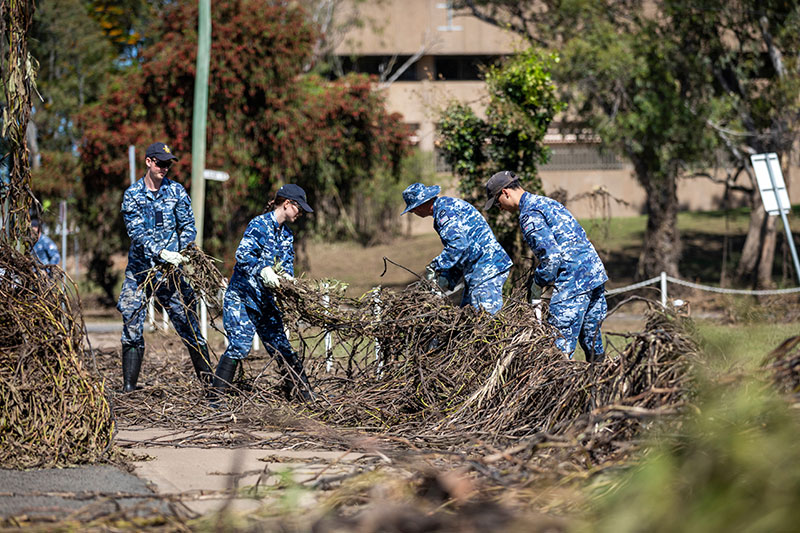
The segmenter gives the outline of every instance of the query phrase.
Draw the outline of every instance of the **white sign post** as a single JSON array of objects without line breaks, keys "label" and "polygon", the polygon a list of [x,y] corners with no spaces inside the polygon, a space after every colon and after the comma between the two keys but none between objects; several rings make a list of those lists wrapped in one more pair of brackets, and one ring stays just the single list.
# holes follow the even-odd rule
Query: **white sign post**
[{"label": "white sign post", "polygon": [[773,153],[764,153],[762,154],[755,154],[750,157],[755,173],[764,208],[770,216],[780,214],[786,234],[794,265],[796,275],[800,282],[800,263],[786,215],[790,209],[791,205],[777,154]]},{"label": "white sign post", "polygon": [[226,181],[230,178],[229,174],[223,171],[219,171],[215,170],[206,169],[203,171],[203,175],[206,180],[221,181]]}]

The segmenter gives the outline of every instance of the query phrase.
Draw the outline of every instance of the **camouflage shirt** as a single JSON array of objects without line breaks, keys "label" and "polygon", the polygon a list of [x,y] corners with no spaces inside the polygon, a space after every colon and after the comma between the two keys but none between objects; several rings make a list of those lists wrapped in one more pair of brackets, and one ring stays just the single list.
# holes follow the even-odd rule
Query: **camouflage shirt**
[{"label": "camouflage shirt", "polygon": [[131,243],[128,256],[128,269],[135,273],[139,273],[153,267],[160,260],[159,255],[162,250],[178,251],[182,250],[195,240],[196,232],[195,221],[189,196],[182,185],[167,178],[163,179],[158,191],[149,191],[143,178],[132,185],[125,191],[122,204],[122,214]]},{"label": "camouflage shirt", "polygon": [[433,210],[434,228],[439,235],[444,249],[430,264],[433,268],[447,277],[453,283],[462,274],[468,286],[473,287],[510,269],[513,263],[508,255],[496,239],[487,222],[475,207],[461,199],[446,197],[439,197],[434,201]]},{"label": "camouflage shirt", "polygon": [[44,265],[56,265],[60,263],[61,259],[57,246],[49,237],[42,233],[39,237],[33,248],[34,253],[40,262]]},{"label": "camouflage shirt", "polygon": [[579,223],[563,205],[552,199],[525,192],[520,199],[520,224],[526,241],[540,262],[534,273],[534,281],[542,287],[553,286],[554,290],[551,303],[555,303],[589,291],[605,283],[608,279],[603,263]]},{"label": "camouflage shirt", "polygon": [[293,262],[294,264],[293,234],[287,226],[278,224],[274,212],[270,211],[255,218],[249,223],[239,244],[236,253],[236,263],[230,284],[229,289],[239,292],[246,305],[252,308],[260,308],[264,295],[267,290],[260,275],[261,270],[267,266],[280,268],[290,275],[294,275]]}]

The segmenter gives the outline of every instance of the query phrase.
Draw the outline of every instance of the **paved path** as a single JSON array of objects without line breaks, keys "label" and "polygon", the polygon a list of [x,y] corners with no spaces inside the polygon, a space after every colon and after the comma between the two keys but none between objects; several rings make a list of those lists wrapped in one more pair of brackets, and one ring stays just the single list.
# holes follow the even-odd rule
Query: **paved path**
[{"label": "paved path", "polygon": [[[311,481],[324,483],[325,479],[337,477],[360,469],[357,461],[364,455],[342,451],[234,448],[206,448],[178,445],[160,445],[158,441],[167,438],[172,443],[180,442],[181,436],[173,431],[148,429],[144,430],[122,430],[117,434],[118,443],[127,447],[133,453],[143,458],[134,462],[135,474],[149,481],[159,494],[181,494],[184,505],[200,515],[223,508],[245,511],[257,509],[270,499],[270,490],[278,485],[296,488],[295,495],[299,497],[298,505],[311,507],[316,501],[310,490],[305,492],[300,484]],[[265,441],[279,437],[280,433],[255,432],[251,433]]]},{"label": "paved path", "polygon": [[51,518],[64,518],[84,508],[85,513],[79,513],[74,516],[99,515],[112,512],[119,506],[129,508],[146,502],[140,511],[141,516],[154,512],[161,513],[168,513],[166,505],[159,501],[147,502],[146,498],[116,497],[110,499],[102,496],[114,494],[152,496],[153,492],[148,486],[146,480],[127,473],[113,466],[101,465],[64,469],[12,470],[0,469],[0,517],[17,516],[25,515],[34,519]]}]

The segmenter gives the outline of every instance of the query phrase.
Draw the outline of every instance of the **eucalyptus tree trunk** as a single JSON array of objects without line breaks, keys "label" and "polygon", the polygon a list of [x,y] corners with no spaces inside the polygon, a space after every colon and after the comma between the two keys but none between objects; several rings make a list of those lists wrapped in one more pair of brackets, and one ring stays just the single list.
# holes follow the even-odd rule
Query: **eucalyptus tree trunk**
[{"label": "eucalyptus tree trunk", "polygon": [[33,19],[34,5],[33,0],[0,0],[0,32],[3,36],[2,56],[0,60],[0,73],[2,78],[3,108],[2,136],[8,147],[9,183],[6,196],[2,198],[2,239],[13,245],[27,244],[33,246],[30,230],[30,208],[36,201],[31,190],[31,172],[27,136],[37,64],[31,56],[28,48],[28,36]]},{"label": "eucalyptus tree trunk", "polygon": [[679,277],[678,265],[681,253],[681,247],[679,231],[677,225],[678,201],[676,175],[669,175],[656,177],[643,165],[635,163],[637,178],[645,189],[648,219],[642,248],[639,258],[637,273],[640,278],[650,278],[658,275],[663,271],[672,276]]}]

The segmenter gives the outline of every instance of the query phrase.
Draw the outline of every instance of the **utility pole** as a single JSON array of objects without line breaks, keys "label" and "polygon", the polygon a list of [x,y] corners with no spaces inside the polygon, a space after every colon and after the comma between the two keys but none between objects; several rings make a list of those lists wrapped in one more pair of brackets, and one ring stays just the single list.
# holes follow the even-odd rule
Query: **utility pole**
[{"label": "utility pole", "polygon": [[191,199],[197,229],[196,244],[201,248],[203,243],[205,188],[205,180],[204,176],[206,148],[206,133],[208,98],[208,89],[211,37],[211,23],[210,0],[198,0],[199,7],[198,14],[198,46],[197,53],[193,116],[192,143]]}]

